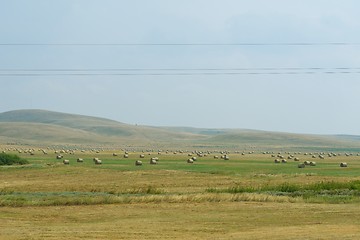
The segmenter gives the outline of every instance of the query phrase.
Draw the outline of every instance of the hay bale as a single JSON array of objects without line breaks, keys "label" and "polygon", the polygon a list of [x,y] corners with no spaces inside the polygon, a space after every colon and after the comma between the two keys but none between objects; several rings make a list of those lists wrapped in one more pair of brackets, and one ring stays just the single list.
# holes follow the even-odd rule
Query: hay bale
[{"label": "hay bale", "polygon": [[309,165],[312,166],[316,166],[316,162],[312,161],[311,161]]},{"label": "hay bale", "polygon": [[340,162],[340,167],[347,167],[348,166],[346,162],[342,162],[341,164]]},{"label": "hay bale", "polygon": [[64,163],[62,164],[69,165],[70,161],[66,159],[64,159],[63,162]]},{"label": "hay bale", "polygon": [[299,165],[298,163],[298,168],[305,168],[305,164],[304,163],[300,163]]},{"label": "hay bale", "polygon": [[310,165],[310,161],[304,161],[305,166],[306,165]]},{"label": "hay bale", "polygon": [[138,160],[135,161],[135,166],[142,166],[142,161]]},{"label": "hay bale", "polygon": [[77,162],[82,163],[83,161],[83,159],[81,158],[77,158]]}]

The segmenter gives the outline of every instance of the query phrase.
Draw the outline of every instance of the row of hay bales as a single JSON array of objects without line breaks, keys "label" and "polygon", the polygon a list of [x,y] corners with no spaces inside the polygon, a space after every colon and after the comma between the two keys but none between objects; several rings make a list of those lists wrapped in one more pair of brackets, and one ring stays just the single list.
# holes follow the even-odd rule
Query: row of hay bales
[{"label": "row of hay bales", "polygon": [[[193,156],[195,157],[192,157],[188,159],[187,158],[187,163],[190,163],[191,164],[195,162],[196,160],[197,162],[197,157]],[[222,155],[220,158],[224,160],[230,160],[230,159],[229,155],[225,154],[226,155]],[[214,158],[215,159],[219,159],[219,156],[215,155]]]},{"label": "row of hay bales", "polygon": [[[190,164],[191,164],[197,161],[197,157],[195,156],[193,156],[189,154],[189,155],[193,157],[187,159],[186,162]],[[157,164],[159,160],[159,158],[157,157],[153,157],[151,158],[150,159],[150,164]],[[140,166],[142,165],[142,161],[138,160],[135,161],[135,166]],[[221,155],[221,159],[228,160],[231,158],[227,155],[223,155],[222,157]],[[214,158],[219,158],[218,156],[214,156]],[[139,156],[143,158],[141,155]]]},{"label": "row of hay bales", "polygon": [[[98,158],[93,158],[93,162],[97,165],[101,165],[102,164],[102,160],[101,160]],[[63,159],[63,164],[68,165],[70,164],[70,160],[67,159]],[[82,158],[77,158],[77,162],[79,163],[83,163],[84,161],[84,159]],[[59,157],[59,156],[58,154],[57,159],[61,159],[64,157]]]},{"label": "row of hay bales", "polygon": [[[159,158],[157,157],[152,157],[149,162],[151,165],[155,165],[158,164],[159,160]],[[135,166],[141,166],[143,165],[143,161],[139,160],[136,160],[135,162]]]},{"label": "row of hay bales", "polygon": [[[70,163],[70,160],[66,159],[64,159],[63,158],[63,155],[58,155],[57,154],[56,159],[62,159],[64,164],[67,165],[71,164]],[[153,165],[158,164],[159,160],[159,158],[157,157],[153,157],[151,158],[149,163]],[[96,157],[94,159],[93,157],[93,161],[96,165],[100,165],[102,164],[102,160]],[[136,160],[135,162],[135,166],[142,166],[143,164],[144,163],[140,160]],[[85,161],[81,158],[79,158],[78,157],[77,162],[81,163]],[[194,158],[196,159],[195,156]]]},{"label": "row of hay bales", "polygon": [[[276,155],[272,154],[271,157],[279,157],[275,159],[274,158],[274,163],[287,163],[286,157],[285,157],[279,153]],[[305,166],[316,166],[316,162],[314,161],[304,161],[303,163],[299,163],[298,166],[298,168],[305,168]],[[309,155],[313,158],[317,158],[324,159],[326,154],[321,152],[322,153],[316,153],[315,155],[312,153],[307,153],[303,154],[306,156]],[[300,158],[293,156],[295,155],[289,154],[291,155],[287,156],[287,159],[292,159],[297,162],[300,161]],[[330,157],[334,157],[339,156],[342,154],[329,153],[328,156]],[[345,162],[341,162],[340,165],[340,167],[346,167],[349,165]],[[349,154],[345,153],[345,156],[350,156],[353,154]]]},{"label": "row of hay bales", "polygon": [[[129,154],[130,153],[126,152],[123,154],[123,158],[129,158]],[[145,155],[144,154],[140,154],[139,157],[141,158],[145,158]],[[116,157],[117,156],[119,155],[116,153],[111,154]]]},{"label": "row of hay bales", "polygon": [[[316,166],[316,163],[314,162],[305,161],[304,163],[298,164],[298,168],[305,168],[305,166]],[[345,162],[341,162],[339,166],[342,167],[348,167],[348,164]]]},{"label": "row of hay bales", "polygon": [[[98,153],[106,151],[111,149],[97,148],[90,149],[84,150],[86,149],[80,149],[76,147],[72,148],[64,147],[60,148],[53,146],[49,146],[46,148],[39,148],[37,149],[33,148],[11,147],[7,147],[0,150],[7,151],[19,151],[17,152],[22,153],[37,152],[35,151],[46,153],[49,151],[53,151],[55,154],[62,153],[73,154],[77,152],[77,151],[82,152],[89,152]],[[227,154],[233,153],[238,154],[253,154],[256,152],[252,150],[251,151],[245,150],[240,151],[234,150],[235,151],[221,150],[201,150],[203,151],[195,150],[165,150],[157,149],[159,150],[153,149],[142,149],[138,150],[139,151],[145,153],[152,153],[156,152],[159,153],[163,153],[170,154],[168,153],[179,154],[187,153],[198,154],[210,154],[214,153]],[[283,154],[281,153],[292,155],[317,155],[340,156],[353,156],[355,155],[360,156],[360,153],[342,152],[334,153],[336,152],[326,152],[322,151],[312,152],[305,152],[292,151],[294,152],[286,151],[283,152],[281,151],[277,154]],[[126,149],[119,150],[128,154],[131,152],[135,153],[136,151],[135,149],[132,150]],[[274,151],[260,151],[260,150],[256,153],[269,154],[274,154]]]}]

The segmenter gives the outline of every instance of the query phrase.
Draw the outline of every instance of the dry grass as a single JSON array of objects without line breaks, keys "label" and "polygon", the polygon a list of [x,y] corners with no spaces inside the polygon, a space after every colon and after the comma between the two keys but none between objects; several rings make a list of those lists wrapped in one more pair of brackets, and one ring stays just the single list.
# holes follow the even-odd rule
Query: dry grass
[{"label": "dry grass", "polygon": [[286,203],[222,202],[203,203],[165,203],[157,204],[153,203],[109,205],[45,207],[1,208],[0,216],[2,224],[2,230],[0,234],[0,239],[301,239],[358,239],[360,235],[360,217],[358,205],[336,205],[318,204]]}]

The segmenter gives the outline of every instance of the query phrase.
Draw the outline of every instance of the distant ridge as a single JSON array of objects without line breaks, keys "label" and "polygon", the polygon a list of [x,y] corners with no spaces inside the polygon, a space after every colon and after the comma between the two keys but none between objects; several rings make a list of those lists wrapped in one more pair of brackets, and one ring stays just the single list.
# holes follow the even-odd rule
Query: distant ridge
[{"label": "distant ridge", "polygon": [[311,150],[322,149],[336,150],[345,149],[360,151],[360,136],[340,135],[318,135],[283,133],[243,129],[207,129],[187,127],[164,127],[136,126],[119,122],[104,118],[57,112],[35,109],[28,109],[24,110],[17,110],[0,113],[0,144],[5,144],[10,141],[24,144],[43,145],[86,145],[129,146],[147,148],[161,147],[174,148],[199,148],[260,149],[307,149]]},{"label": "distant ridge", "polygon": [[196,139],[201,137],[191,133],[178,133],[156,128],[144,126],[136,126],[119,122],[104,118],[57,112],[35,109],[19,110],[5,112],[0,114],[0,136],[13,139],[21,140],[25,142],[38,143],[40,144],[44,142],[55,144],[128,144],[148,145],[154,142],[166,142],[170,139],[177,140]]},{"label": "distant ridge", "polygon": [[108,122],[115,123],[120,123],[113,120],[102,118],[82,115],[57,112],[45,110],[37,109],[27,109],[25,110],[17,110],[5,112],[0,114],[0,121],[7,121],[26,122],[47,123],[52,124],[67,125],[71,121],[76,120],[89,122],[90,121]]}]

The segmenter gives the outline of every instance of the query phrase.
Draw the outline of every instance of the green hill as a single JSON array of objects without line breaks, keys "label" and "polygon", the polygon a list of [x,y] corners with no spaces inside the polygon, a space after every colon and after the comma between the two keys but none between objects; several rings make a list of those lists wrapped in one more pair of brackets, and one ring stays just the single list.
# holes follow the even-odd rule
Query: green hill
[{"label": "green hill", "polygon": [[265,150],[278,149],[315,149],[334,150],[347,149],[356,151],[360,151],[360,136],[339,135],[329,136],[283,133],[241,129],[208,129],[185,127],[165,127],[135,126],[107,119],[80,115],[63,113],[41,110],[17,110],[8,112],[0,113],[0,143],[15,142],[17,143],[39,145],[55,145],[59,144],[74,145],[126,146],[160,148],[164,147],[171,148],[214,148],[249,149],[261,149]]}]

